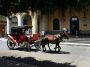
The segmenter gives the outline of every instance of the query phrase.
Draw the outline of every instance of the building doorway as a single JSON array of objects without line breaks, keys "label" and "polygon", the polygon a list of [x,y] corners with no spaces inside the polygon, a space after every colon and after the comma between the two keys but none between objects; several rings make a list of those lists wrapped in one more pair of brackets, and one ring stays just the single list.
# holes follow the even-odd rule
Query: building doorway
[{"label": "building doorway", "polygon": [[73,35],[79,35],[79,18],[76,16],[72,16],[70,19],[70,34]]},{"label": "building doorway", "polygon": [[53,20],[53,30],[59,30],[60,28],[59,18],[58,20],[57,18]]}]

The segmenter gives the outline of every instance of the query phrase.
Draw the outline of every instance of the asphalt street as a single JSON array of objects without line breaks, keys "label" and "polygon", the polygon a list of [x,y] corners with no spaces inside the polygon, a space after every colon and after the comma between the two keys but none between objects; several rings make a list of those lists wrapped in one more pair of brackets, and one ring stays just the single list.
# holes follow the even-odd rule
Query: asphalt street
[{"label": "asphalt street", "polygon": [[[60,46],[61,44],[61,52],[55,52],[54,49],[55,44],[54,46],[54,44],[50,44],[50,49],[51,47],[52,51],[49,51],[47,45],[46,48],[47,46],[47,51],[45,52],[39,51],[35,51],[37,50],[33,49],[29,51],[19,49],[15,50],[9,50],[6,44],[7,39],[3,38],[1,38],[0,41],[0,57],[3,58],[4,56],[4,59],[13,61],[15,62],[15,61],[20,63],[22,66],[22,63],[26,64],[28,65],[28,64],[33,66],[44,67],[46,65],[46,67],[50,67],[52,65],[54,67],[90,67],[90,62],[89,64],[90,60],[90,38],[70,38],[69,40],[65,40],[62,42],[61,42]],[[11,59],[12,56],[14,59]],[[18,58],[18,57],[20,57],[19,60],[20,59],[19,61]],[[47,64],[48,62],[49,64],[48,66]],[[20,58],[24,58],[22,59],[21,59]],[[27,64],[26,61],[27,59]],[[32,59],[33,57],[33,61]],[[25,62],[23,62],[24,60]],[[5,65],[4,67],[6,67]]]}]

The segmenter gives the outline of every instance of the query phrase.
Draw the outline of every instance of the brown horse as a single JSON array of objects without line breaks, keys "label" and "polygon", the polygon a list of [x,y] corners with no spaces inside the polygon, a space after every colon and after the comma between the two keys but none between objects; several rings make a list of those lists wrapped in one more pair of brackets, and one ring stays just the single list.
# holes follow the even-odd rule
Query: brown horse
[{"label": "brown horse", "polygon": [[67,33],[68,32],[61,32],[60,34],[56,35],[46,35],[41,41],[41,45],[43,49],[43,51],[46,51],[45,45],[48,45],[50,52],[51,50],[49,46],[49,43],[54,44],[56,44],[54,49],[55,49],[56,52],[57,47],[59,52],[61,48],[59,45],[59,43],[63,41],[63,38],[69,39],[69,37]]}]

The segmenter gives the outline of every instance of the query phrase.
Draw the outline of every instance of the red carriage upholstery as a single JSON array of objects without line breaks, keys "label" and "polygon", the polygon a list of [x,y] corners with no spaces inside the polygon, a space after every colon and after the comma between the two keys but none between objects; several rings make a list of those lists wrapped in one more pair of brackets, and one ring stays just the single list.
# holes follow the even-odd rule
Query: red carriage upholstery
[{"label": "red carriage upholstery", "polygon": [[[19,34],[18,36],[12,35],[12,38],[18,42],[25,41],[23,42],[28,42],[28,37],[27,37],[23,34]],[[38,40],[39,36],[38,32],[37,34],[32,34],[31,37],[31,41],[34,41]]]},{"label": "red carriage upholstery", "polygon": [[13,39],[16,40],[17,40],[16,36],[14,35],[12,35]]},{"label": "red carriage upholstery", "polygon": [[34,41],[38,40],[39,36],[38,32],[37,34],[32,34],[31,39],[33,41]]},{"label": "red carriage upholstery", "polygon": [[[27,43],[28,39],[25,35],[21,34],[18,36],[12,35],[13,39],[17,41],[17,42],[22,41],[26,41]],[[17,39],[17,37],[18,37],[18,38]]]},{"label": "red carriage upholstery", "polygon": [[19,35],[19,41],[26,41],[27,43],[28,39],[25,35],[24,35]]}]

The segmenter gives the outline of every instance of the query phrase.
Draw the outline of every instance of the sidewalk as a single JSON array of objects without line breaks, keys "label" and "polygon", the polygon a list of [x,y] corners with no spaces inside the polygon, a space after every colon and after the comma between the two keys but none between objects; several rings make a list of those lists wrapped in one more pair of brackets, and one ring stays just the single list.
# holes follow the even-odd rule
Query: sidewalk
[{"label": "sidewalk", "polygon": [[90,46],[90,38],[69,38],[69,40],[65,40],[62,42],[61,43],[62,45],[66,45],[77,46]]}]

